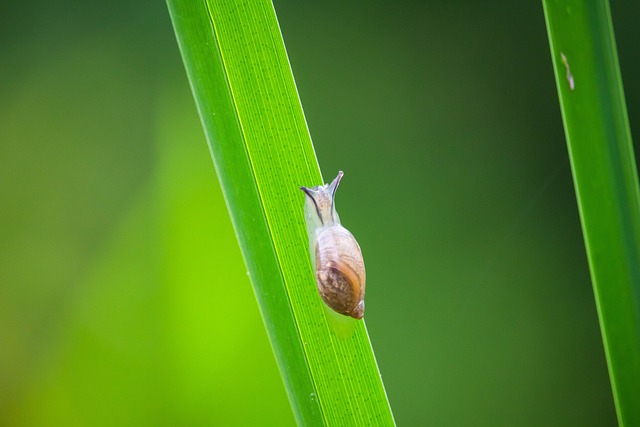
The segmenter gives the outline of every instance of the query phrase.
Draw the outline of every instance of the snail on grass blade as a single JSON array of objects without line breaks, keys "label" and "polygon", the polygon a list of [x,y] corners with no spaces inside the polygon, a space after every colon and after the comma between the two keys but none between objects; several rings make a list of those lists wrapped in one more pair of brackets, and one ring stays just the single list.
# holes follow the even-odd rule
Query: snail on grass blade
[{"label": "snail on grass blade", "polygon": [[319,293],[324,302],[332,309],[338,313],[358,319],[363,318],[366,274],[361,249],[352,234],[342,226],[335,208],[335,193],[343,174],[342,170],[331,183],[311,188],[301,187],[305,194],[305,218],[309,235],[311,259],[314,270]]}]

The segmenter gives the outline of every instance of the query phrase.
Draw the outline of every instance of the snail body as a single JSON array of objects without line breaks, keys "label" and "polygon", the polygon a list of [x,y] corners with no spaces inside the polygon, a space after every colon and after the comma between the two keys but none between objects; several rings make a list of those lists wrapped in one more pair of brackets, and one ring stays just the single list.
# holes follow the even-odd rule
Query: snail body
[{"label": "snail body", "polygon": [[338,313],[358,319],[362,318],[364,314],[364,302],[366,274],[361,250],[356,240],[350,232],[342,226],[335,208],[334,196],[343,174],[341,170],[332,183],[311,188],[301,187],[305,194],[305,217],[309,234],[311,259],[315,274],[318,291],[325,304]]}]

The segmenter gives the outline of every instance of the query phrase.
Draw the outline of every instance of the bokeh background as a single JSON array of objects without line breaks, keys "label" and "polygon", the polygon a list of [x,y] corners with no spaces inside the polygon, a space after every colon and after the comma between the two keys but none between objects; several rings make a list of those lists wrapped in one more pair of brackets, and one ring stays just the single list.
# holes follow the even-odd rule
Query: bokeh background
[{"label": "bokeh background", "polygon": [[[343,222],[359,238],[368,267],[367,325],[397,423],[406,426],[606,426],[616,422],[569,168],[541,2],[301,1],[276,0],[275,4],[320,164],[327,180],[342,168],[346,173],[337,201]],[[165,4],[151,1],[3,1],[0,10],[0,426],[94,426],[132,425],[285,426],[294,422],[242,260],[194,106]],[[640,103],[639,3],[614,0],[612,10],[633,135],[638,135]]]}]

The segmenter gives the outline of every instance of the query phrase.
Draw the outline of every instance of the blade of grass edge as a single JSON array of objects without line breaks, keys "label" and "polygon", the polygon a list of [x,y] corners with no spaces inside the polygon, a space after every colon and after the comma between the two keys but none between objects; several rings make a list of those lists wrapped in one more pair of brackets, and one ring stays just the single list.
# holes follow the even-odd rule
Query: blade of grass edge
[{"label": "blade of grass edge", "polygon": [[170,13],[185,66],[221,184],[271,343],[298,423],[302,425],[395,425],[364,323],[358,321],[351,337],[341,337],[330,327],[315,287],[309,258],[307,237],[302,214],[303,197],[298,187],[321,184],[322,180],[273,7],[270,1],[208,1],[167,0]]},{"label": "blade of grass edge", "polygon": [[607,0],[543,0],[544,9],[553,64],[588,259],[619,425],[640,425],[640,319],[640,203],[637,174],[614,38],[609,6]]}]

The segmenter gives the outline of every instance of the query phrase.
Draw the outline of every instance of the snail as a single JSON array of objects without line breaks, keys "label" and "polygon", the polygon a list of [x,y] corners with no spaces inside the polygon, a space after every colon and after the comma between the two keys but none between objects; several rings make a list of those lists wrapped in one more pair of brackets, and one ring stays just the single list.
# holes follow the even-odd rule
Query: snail
[{"label": "snail", "polygon": [[358,319],[363,318],[366,274],[361,250],[356,240],[350,232],[342,226],[335,208],[335,193],[343,174],[342,170],[331,183],[311,188],[299,187],[305,194],[305,219],[309,235],[311,259],[314,268],[318,291],[325,304],[338,313]]}]

